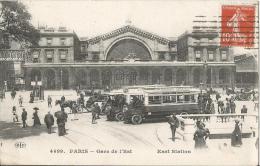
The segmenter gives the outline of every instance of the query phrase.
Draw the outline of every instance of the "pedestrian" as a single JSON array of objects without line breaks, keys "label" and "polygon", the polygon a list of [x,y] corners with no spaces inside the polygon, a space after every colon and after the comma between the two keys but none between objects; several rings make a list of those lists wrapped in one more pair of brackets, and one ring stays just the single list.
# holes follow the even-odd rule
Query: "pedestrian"
[{"label": "pedestrian", "polygon": [[215,114],[215,107],[213,102],[211,102],[210,105],[210,114]]},{"label": "pedestrian", "polygon": [[92,119],[92,124],[96,124],[97,122],[96,123],[97,114],[97,110],[95,109],[97,109],[94,103],[91,105]]},{"label": "pedestrian", "polygon": [[101,108],[100,107],[97,102],[96,104],[95,102],[96,111],[96,115],[97,117],[95,118],[100,119]]},{"label": "pedestrian", "polygon": [[[247,109],[246,105],[243,105],[242,109],[241,110],[241,114],[247,114]],[[244,120],[244,115],[242,115],[242,119]]]},{"label": "pedestrian", "polygon": [[52,107],[52,97],[51,99],[50,95],[48,95],[48,100],[47,98],[48,103],[48,107]]},{"label": "pedestrian", "polygon": [[242,133],[239,126],[239,120],[235,120],[235,128],[233,132],[232,131],[231,142],[231,146],[241,146],[242,144]]},{"label": "pedestrian", "polygon": [[196,123],[197,129],[194,134],[193,140],[195,141],[195,148],[198,149],[203,148],[207,148],[206,141],[206,140],[209,136],[209,134],[210,134],[208,129],[205,128],[205,124],[202,124],[201,121],[197,121]]},{"label": "pedestrian", "polygon": [[217,91],[216,97],[216,101],[218,101],[221,97],[219,93]]},{"label": "pedestrian", "polygon": [[112,121],[113,120],[112,113],[112,108],[110,104],[108,102],[105,108],[105,113],[107,117],[107,121]]},{"label": "pedestrian", "polygon": [[52,126],[54,123],[54,117],[53,116],[50,112],[49,110],[48,114],[45,115],[44,121],[46,125],[48,130],[48,134],[51,134],[51,130]]},{"label": "pedestrian", "polygon": [[55,116],[57,119],[58,131],[58,135],[61,136],[65,135],[66,133],[65,124],[67,121],[67,114],[65,112],[63,107],[61,107],[61,111],[59,111],[55,112]]},{"label": "pedestrian", "polygon": [[5,99],[5,91],[6,91],[4,87],[3,89],[3,99]]},{"label": "pedestrian", "polygon": [[22,119],[23,125],[22,129],[23,128],[27,127],[27,122],[26,124],[27,116],[27,110],[26,112],[25,108],[21,109],[23,110],[22,113],[21,117]]},{"label": "pedestrian", "polygon": [[234,110],[236,109],[236,105],[234,101],[232,100],[230,104],[231,112],[233,115],[236,111]]},{"label": "pedestrian", "polygon": [[171,114],[171,116],[168,121],[168,122],[170,125],[171,130],[172,134],[172,140],[174,143],[175,139],[175,134],[176,130],[179,126],[179,121],[174,113],[172,116]]},{"label": "pedestrian", "polygon": [[246,105],[243,105],[243,108],[241,110],[241,114],[247,114],[247,109]]},{"label": "pedestrian", "polygon": [[64,94],[61,98],[61,103],[64,103],[65,102],[65,98]]},{"label": "pedestrian", "polygon": [[31,119],[34,119],[33,126],[34,127],[40,126],[41,124],[38,114],[38,112],[39,108],[37,107],[32,108],[36,111],[33,113],[33,118]]},{"label": "pedestrian", "polygon": [[14,99],[16,95],[16,92],[14,88],[11,92],[11,96],[13,100]]},{"label": "pedestrian", "polygon": [[3,92],[4,91],[0,90],[0,100],[2,103],[3,99]]},{"label": "pedestrian", "polygon": [[30,94],[30,99],[29,103],[33,103],[34,101],[34,95],[32,91]]},{"label": "pedestrian", "polygon": [[18,99],[20,107],[22,107],[23,102],[23,98],[20,94]]},{"label": "pedestrian", "polygon": [[230,102],[228,100],[226,104],[226,108],[225,112],[226,114],[230,114],[231,109],[230,106]]},{"label": "pedestrian", "polygon": [[16,112],[16,106],[13,106],[12,110],[13,118],[13,122],[18,122],[18,116]]}]

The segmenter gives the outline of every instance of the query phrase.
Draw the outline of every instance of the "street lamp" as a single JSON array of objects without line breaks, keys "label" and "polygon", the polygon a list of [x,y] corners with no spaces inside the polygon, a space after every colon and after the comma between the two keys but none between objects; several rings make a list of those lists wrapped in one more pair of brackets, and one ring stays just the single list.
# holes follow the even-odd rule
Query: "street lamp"
[{"label": "street lamp", "polygon": [[60,79],[61,83],[61,91],[63,89],[62,80],[63,82],[62,75],[63,74],[62,67],[60,73],[61,71],[61,81]]},{"label": "street lamp", "polygon": [[206,60],[205,60],[203,64],[204,72],[204,79],[205,89],[207,86],[207,78],[208,80],[207,76],[207,72],[208,64]]}]

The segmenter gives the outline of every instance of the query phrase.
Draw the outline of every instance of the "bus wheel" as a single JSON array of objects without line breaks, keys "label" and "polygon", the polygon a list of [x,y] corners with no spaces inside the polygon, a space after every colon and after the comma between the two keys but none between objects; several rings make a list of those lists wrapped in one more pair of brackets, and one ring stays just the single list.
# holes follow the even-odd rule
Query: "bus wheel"
[{"label": "bus wheel", "polygon": [[133,115],[131,119],[132,123],[135,124],[141,124],[142,120],[142,117],[139,115]]},{"label": "bus wheel", "polygon": [[122,112],[118,112],[120,113],[117,113],[115,117],[117,121],[123,121],[124,120],[124,116]]}]

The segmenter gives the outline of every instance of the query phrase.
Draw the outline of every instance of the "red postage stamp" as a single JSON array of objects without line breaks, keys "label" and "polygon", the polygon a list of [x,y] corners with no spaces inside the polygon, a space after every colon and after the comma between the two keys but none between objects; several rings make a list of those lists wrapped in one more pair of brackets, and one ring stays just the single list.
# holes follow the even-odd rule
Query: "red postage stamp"
[{"label": "red postage stamp", "polygon": [[249,47],[253,47],[254,45],[254,41],[255,35],[254,37],[255,21],[255,7],[253,6],[238,5],[240,6],[223,5],[222,7],[221,34],[221,46],[234,46]]}]

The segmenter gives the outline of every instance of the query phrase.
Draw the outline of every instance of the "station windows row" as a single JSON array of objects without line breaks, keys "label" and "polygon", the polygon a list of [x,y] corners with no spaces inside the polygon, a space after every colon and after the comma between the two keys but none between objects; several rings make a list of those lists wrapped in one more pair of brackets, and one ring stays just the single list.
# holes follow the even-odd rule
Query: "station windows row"
[{"label": "station windows row", "polygon": [[[45,58],[47,63],[49,63],[53,62],[54,56],[54,50],[52,49],[48,50],[45,50],[45,54],[44,52]],[[61,62],[66,62],[68,54],[68,50],[66,49],[60,49],[58,50],[58,54],[60,61]],[[33,51],[32,57],[33,61],[33,63],[39,63],[40,61],[40,50],[36,50],[38,51]]]},{"label": "station windows row", "polygon": [[[214,61],[216,56],[216,51],[214,50],[207,50],[207,60],[210,61]],[[201,50],[195,50],[195,61],[202,61],[202,59],[203,51]],[[220,56],[222,61],[227,61],[228,57],[227,59],[227,51],[225,50],[221,50],[220,52]]]},{"label": "station windows row", "polygon": [[[47,46],[51,46],[54,45],[54,39],[49,37],[47,38],[46,39],[46,44]],[[60,45],[63,46],[67,45],[66,38],[59,38],[59,43],[56,43],[56,45]]]}]

